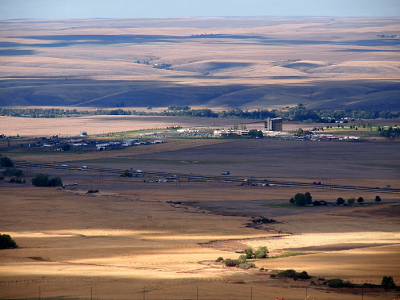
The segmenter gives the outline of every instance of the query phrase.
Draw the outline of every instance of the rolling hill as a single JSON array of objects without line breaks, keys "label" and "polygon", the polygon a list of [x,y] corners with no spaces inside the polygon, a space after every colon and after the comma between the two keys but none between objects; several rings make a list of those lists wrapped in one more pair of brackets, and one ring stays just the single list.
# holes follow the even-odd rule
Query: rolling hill
[{"label": "rolling hill", "polygon": [[0,33],[0,106],[127,107],[165,107],[173,105],[188,105],[192,107],[258,109],[283,108],[301,103],[309,108],[322,109],[366,109],[400,111],[400,38],[378,38],[379,33],[392,34],[400,29],[399,20],[395,18],[345,18],[339,19],[317,18],[294,18],[288,19],[266,18],[198,18],[194,19],[170,19],[56,20],[52,21],[36,20],[23,20],[1,21],[3,29]]}]

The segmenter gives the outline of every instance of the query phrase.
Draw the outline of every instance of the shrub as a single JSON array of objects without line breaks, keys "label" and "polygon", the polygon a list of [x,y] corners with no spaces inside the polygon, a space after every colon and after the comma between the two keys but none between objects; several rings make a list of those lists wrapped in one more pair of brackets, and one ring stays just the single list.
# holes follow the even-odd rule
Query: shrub
[{"label": "shrub", "polygon": [[293,206],[295,204],[295,200],[292,196],[292,199],[291,197],[289,201]]},{"label": "shrub", "polygon": [[247,261],[247,256],[245,255],[240,255],[237,261],[238,261],[239,264],[245,264]]},{"label": "shrub", "polygon": [[215,261],[215,262],[219,262],[223,261],[223,258],[222,257],[218,257]]},{"label": "shrub", "polygon": [[10,169],[6,169],[3,173],[4,176],[16,176],[18,177],[23,175],[23,171],[15,168],[8,168]]},{"label": "shrub", "polygon": [[345,203],[345,201],[342,197],[338,197],[340,198],[337,198],[336,202],[339,206],[340,205]]},{"label": "shrub", "polygon": [[278,277],[293,278],[294,280],[301,279],[309,279],[312,277],[308,275],[306,271],[303,271],[299,273],[292,269],[288,269],[283,271],[282,271],[277,274]]},{"label": "shrub", "polygon": [[123,173],[122,175],[121,173],[121,177],[132,177],[132,174],[130,170],[126,169]]},{"label": "shrub", "polygon": [[254,253],[252,248],[251,247],[247,249],[245,249],[245,254],[247,259],[250,259],[254,257]]},{"label": "shrub", "polygon": [[267,248],[268,247],[263,246],[261,247],[260,247],[255,251],[254,256],[256,258],[267,258],[269,252]]},{"label": "shrub", "polygon": [[96,190],[88,190],[87,193],[97,193],[100,191]]},{"label": "shrub", "polygon": [[255,264],[253,263],[249,263],[245,262],[247,263],[241,263],[236,266],[237,267],[243,269],[247,269],[255,267]]},{"label": "shrub", "polygon": [[395,284],[392,276],[384,276],[382,279],[381,286],[382,284],[382,286],[385,290],[394,289],[396,288],[396,286]]},{"label": "shrub", "polygon": [[348,204],[351,205],[355,202],[355,198],[349,198],[347,201]]},{"label": "shrub", "polygon": [[359,204],[363,204],[364,200],[363,197],[359,197],[357,200],[357,201]]},{"label": "shrub", "polygon": [[375,198],[375,202],[377,203],[382,201],[381,200],[380,196],[377,195]]},{"label": "shrub", "polygon": [[234,266],[238,265],[238,261],[237,260],[227,259],[225,260],[224,261],[225,266],[230,267],[236,267]]},{"label": "shrub", "polygon": [[333,278],[335,279],[328,280],[328,286],[334,288],[349,287],[353,287],[354,285],[349,281],[345,281],[339,278]]},{"label": "shrub", "polygon": [[18,248],[18,246],[14,240],[12,239],[10,235],[6,234],[0,234],[0,249],[7,249],[14,248]]},{"label": "shrub", "polygon": [[270,219],[262,217],[263,218],[255,218],[251,221],[254,223],[264,223],[262,224],[274,223],[277,221],[273,219]]}]

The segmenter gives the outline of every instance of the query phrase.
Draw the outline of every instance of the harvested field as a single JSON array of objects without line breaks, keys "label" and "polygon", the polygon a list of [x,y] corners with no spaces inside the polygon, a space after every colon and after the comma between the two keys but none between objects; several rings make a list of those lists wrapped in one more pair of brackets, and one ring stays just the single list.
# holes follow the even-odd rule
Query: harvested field
[{"label": "harvested field", "polygon": [[[399,222],[400,194],[383,188],[388,184],[398,189],[398,168],[394,162],[398,148],[398,143],[361,142],[353,143],[246,140],[168,140],[167,143],[147,147],[79,154],[63,153],[59,155],[17,152],[1,153],[19,161],[26,160],[38,165],[23,168],[29,178],[36,172],[46,172],[53,176],[61,176],[67,185],[78,181],[78,186],[69,186],[64,189],[39,188],[0,181],[2,194],[0,218],[1,233],[10,234],[19,245],[18,249],[1,250],[0,293],[5,300],[38,297],[39,289],[42,298],[88,299],[92,293],[94,299],[192,299],[223,300],[248,299],[251,292],[253,299],[267,299],[280,296],[293,300],[303,299],[306,292],[315,299],[338,300],[358,300],[361,296],[361,289],[330,289],[317,278],[341,278],[360,284],[364,283],[379,284],[383,276],[392,276],[398,282],[400,275],[397,264],[400,248]],[[286,206],[295,193],[310,191],[313,199],[335,202],[336,198],[364,197],[365,205],[294,208]],[[267,246],[271,259],[254,261],[256,268],[246,270],[225,267],[214,260],[219,257],[235,259],[241,255],[236,251]],[[230,177],[245,178],[252,174],[281,182],[309,183],[308,187],[279,185],[272,187],[241,186],[240,182],[225,180]],[[283,269],[303,270],[314,277],[310,280],[274,279],[269,275]],[[98,172],[99,168],[121,171],[129,167],[143,169],[148,174],[141,178],[120,178],[118,173]],[[183,176],[181,182],[154,183],[144,182],[160,171]],[[363,290],[363,299],[393,299],[399,295],[378,288]],[[310,184],[315,180],[314,171],[332,175],[320,187]],[[253,217],[274,218],[276,222],[254,227],[249,225]],[[191,176],[216,177],[210,181],[190,181]],[[232,170],[230,176],[220,176],[219,172],[226,169]],[[59,166],[65,162],[76,169],[64,169]],[[374,204],[374,196],[381,195],[382,203]],[[75,168],[84,164],[88,166],[87,170],[79,171]],[[380,189],[360,190],[356,187],[380,187]],[[297,252],[302,255],[284,257],[285,253]],[[352,185],[354,189],[340,189],[340,185]],[[87,194],[89,189],[98,189],[99,193]],[[43,165],[53,160],[50,168]]]}]

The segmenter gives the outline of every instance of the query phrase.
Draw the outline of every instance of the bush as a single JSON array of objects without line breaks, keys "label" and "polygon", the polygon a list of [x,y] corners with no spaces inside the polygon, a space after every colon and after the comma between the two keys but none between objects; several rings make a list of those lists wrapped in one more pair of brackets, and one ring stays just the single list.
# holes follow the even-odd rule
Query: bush
[{"label": "bush", "polygon": [[219,262],[223,261],[223,258],[222,257],[218,257],[215,261],[215,262]]},{"label": "bush", "polygon": [[131,171],[127,169],[127,171],[126,169],[122,175],[121,173],[121,177],[132,177],[132,175]]},{"label": "bush", "polygon": [[357,201],[359,204],[363,204],[364,200],[363,197],[359,197],[357,200]]},{"label": "bush", "polygon": [[247,256],[245,255],[240,255],[237,261],[238,261],[239,264],[243,264],[247,263]]},{"label": "bush", "polygon": [[239,264],[237,260],[226,259],[225,261],[224,259],[224,262],[225,266],[230,267],[234,267]]},{"label": "bush", "polygon": [[260,247],[255,251],[254,256],[254,257],[259,259],[263,258],[267,258],[269,252],[267,248],[268,247],[262,246],[264,247]]},{"label": "bush", "polygon": [[375,202],[377,203],[382,201],[381,200],[380,196],[377,195],[375,198]]},{"label": "bush", "polygon": [[312,277],[308,275],[306,271],[303,271],[299,273],[292,269],[288,269],[283,271],[282,271],[277,274],[278,277],[291,278],[295,279],[293,280],[302,279],[309,279]]},{"label": "bush", "polygon": [[339,278],[335,278],[335,279],[328,280],[328,286],[334,288],[349,287],[353,287],[354,285],[349,281],[345,281]]},{"label": "bush", "polygon": [[97,193],[100,191],[96,190],[88,190],[87,193]]},{"label": "bush", "polygon": [[16,176],[18,177],[23,176],[23,171],[15,168],[8,168],[10,169],[6,169],[3,173],[4,176]]},{"label": "bush", "polygon": [[270,219],[262,217],[263,218],[255,218],[251,221],[254,223],[261,223],[265,224],[272,223],[276,223],[276,220],[272,219]]},{"label": "bush", "polygon": [[355,200],[355,198],[349,198],[347,201],[348,204],[350,205],[354,204]]},{"label": "bush", "polygon": [[18,246],[14,240],[12,239],[10,235],[4,234],[0,234],[0,249],[5,249],[18,248]]},{"label": "bush", "polygon": [[256,267],[255,266],[255,264],[253,263],[249,263],[245,262],[247,263],[241,263],[236,266],[237,267],[243,269],[247,269]]},{"label": "bush", "polygon": [[345,200],[343,198],[339,197],[338,199],[337,197],[336,203],[339,205],[341,205],[345,203]]},{"label": "bush", "polygon": [[245,254],[247,259],[250,259],[254,257],[254,253],[252,248],[251,247],[247,249],[245,249]]}]

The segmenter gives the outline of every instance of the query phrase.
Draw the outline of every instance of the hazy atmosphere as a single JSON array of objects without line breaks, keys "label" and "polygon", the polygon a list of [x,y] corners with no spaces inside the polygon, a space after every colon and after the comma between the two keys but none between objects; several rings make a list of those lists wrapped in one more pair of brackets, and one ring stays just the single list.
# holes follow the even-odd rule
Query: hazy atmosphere
[{"label": "hazy atmosphere", "polygon": [[111,0],[0,0],[0,299],[96,300],[245,300],[400,300],[400,223],[400,0]]},{"label": "hazy atmosphere", "polygon": [[146,1],[130,0],[86,0],[82,1],[74,0],[62,0],[58,1],[48,0],[0,0],[0,19],[22,19],[27,18],[50,19],[79,18],[160,18],[173,17],[214,16],[350,16],[371,17],[382,16],[387,17],[400,15],[400,4],[398,0],[309,0],[305,1],[289,0],[278,1],[264,0],[170,0],[150,0]]}]

